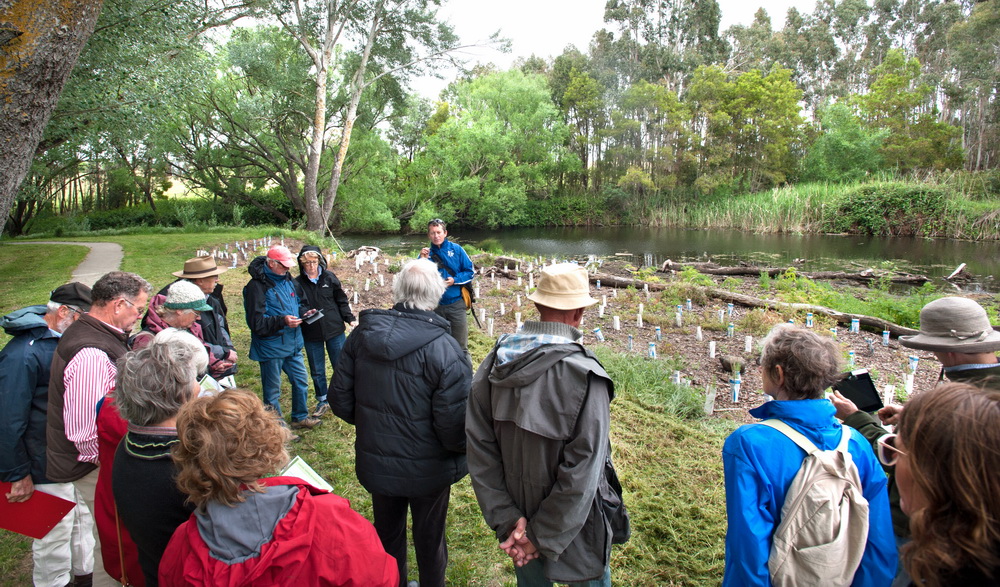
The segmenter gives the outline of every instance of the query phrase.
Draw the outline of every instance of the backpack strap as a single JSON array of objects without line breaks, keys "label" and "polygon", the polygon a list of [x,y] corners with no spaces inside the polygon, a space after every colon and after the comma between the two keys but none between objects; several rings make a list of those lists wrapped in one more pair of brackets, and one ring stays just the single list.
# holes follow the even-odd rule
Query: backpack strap
[{"label": "backpack strap", "polygon": [[[759,423],[777,430],[783,434],[791,440],[808,454],[812,454],[820,451],[810,440],[784,422],[778,419],[767,419]],[[842,425],[842,437],[836,449],[842,452],[847,452],[847,448],[850,437],[849,427]]]}]

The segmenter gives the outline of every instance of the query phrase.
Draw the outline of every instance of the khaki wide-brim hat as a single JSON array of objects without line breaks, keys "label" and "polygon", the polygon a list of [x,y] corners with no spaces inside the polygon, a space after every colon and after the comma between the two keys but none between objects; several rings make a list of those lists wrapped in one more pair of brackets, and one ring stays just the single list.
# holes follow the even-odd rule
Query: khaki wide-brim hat
[{"label": "khaki wide-brim hat", "polygon": [[944,297],[926,304],[920,313],[920,334],[899,337],[900,344],[905,347],[936,352],[950,352],[970,354],[1000,351],[1000,333],[994,330],[984,309],[975,301],[960,297]]},{"label": "khaki wide-brim hat", "polygon": [[213,256],[203,256],[189,259],[185,262],[183,271],[171,273],[176,277],[188,279],[197,279],[212,276],[219,275],[227,271],[227,268],[218,266]]},{"label": "khaki wide-brim hat", "polygon": [[529,295],[528,299],[538,304],[555,309],[564,310],[571,310],[591,306],[599,301],[590,296],[589,280],[585,269],[575,264],[563,263],[542,268],[536,291]]}]

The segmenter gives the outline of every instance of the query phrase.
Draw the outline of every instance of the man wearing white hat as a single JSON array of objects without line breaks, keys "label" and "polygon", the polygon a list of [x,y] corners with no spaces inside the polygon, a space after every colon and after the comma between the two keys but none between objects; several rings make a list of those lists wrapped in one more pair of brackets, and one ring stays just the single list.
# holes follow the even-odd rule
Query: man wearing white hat
[{"label": "man wearing white hat", "polygon": [[610,456],[609,429],[613,382],[594,355],[582,346],[579,326],[586,308],[597,302],[590,295],[586,270],[573,264],[561,264],[543,268],[536,291],[529,296],[539,311],[541,321],[527,321],[519,333],[502,336],[474,377],[466,418],[468,470],[486,523],[495,530],[502,549],[513,559],[519,586],[550,585],[554,582],[593,586],[610,585],[609,560],[612,541],[602,508],[604,500],[617,501],[605,479],[605,462]]},{"label": "man wearing white hat", "polygon": [[[925,304],[920,313],[920,329],[918,334],[898,337],[900,344],[905,347],[932,352],[943,366],[939,378],[1000,390],[1000,363],[996,354],[1000,347],[1000,333],[993,329],[985,309],[973,300],[960,297],[944,297]],[[877,454],[879,441],[890,433],[882,425],[896,425],[904,406],[891,404],[879,410],[877,416],[858,410],[857,406],[837,391],[831,399],[837,410],[836,416],[846,424],[858,430],[870,441]],[[898,547],[909,541],[909,520],[899,507],[899,492],[896,484],[894,468],[888,470],[890,506]],[[893,587],[910,585],[910,578],[900,564],[897,576],[893,583]]]}]

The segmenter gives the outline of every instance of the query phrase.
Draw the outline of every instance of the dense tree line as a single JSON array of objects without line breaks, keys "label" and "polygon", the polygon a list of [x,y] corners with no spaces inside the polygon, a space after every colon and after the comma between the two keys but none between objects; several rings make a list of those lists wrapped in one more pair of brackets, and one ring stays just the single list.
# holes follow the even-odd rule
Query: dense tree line
[{"label": "dense tree line", "polygon": [[[25,230],[34,215],[105,209],[144,202],[154,210],[159,196],[177,178],[207,197],[232,206],[256,208],[276,221],[320,229],[380,231],[422,227],[433,216],[484,227],[570,222],[630,222],[659,199],[719,197],[800,181],[852,181],[878,173],[909,175],[946,170],[995,173],[1000,164],[1000,0],[821,0],[810,15],[790,8],[779,30],[762,7],[752,23],[719,31],[720,9],[716,0],[608,0],[603,27],[584,50],[570,46],[555,58],[523,57],[510,72],[483,64],[463,72],[436,101],[407,94],[409,79],[447,59],[458,43],[454,32],[439,20],[432,0],[259,0],[204,13],[202,0],[150,5],[154,0],[105,0],[105,7],[39,146],[7,225],[12,234]],[[255,15],[251,25],[235,19]]]}]

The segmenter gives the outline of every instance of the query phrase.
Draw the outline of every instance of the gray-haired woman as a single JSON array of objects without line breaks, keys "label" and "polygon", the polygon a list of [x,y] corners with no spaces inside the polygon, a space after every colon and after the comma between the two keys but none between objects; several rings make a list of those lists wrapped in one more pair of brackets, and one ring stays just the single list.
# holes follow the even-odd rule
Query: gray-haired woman
[{"label": "gray-haired woman", "polygon": [[[201,341],[188,332],[169,328],[158,333],[147,346],[127,354],[119,361],[114,407],[128,425],[121,442],[112,444],[110,455],[102,454],[102,473],[109,464],[110,483],[118,518],[137,549],[141,577],[137,575],[126,555],[124,563],[134,585],[144,576],[146,585],[156,585],[160,558],[176,527],[188,519],[192,510],[185,502],[186,496],[178,490],[174,481],[175,472],[169,449],[178,441],[175,423],[179,409],[199,393],[198,378],[207,369],[208,355]],[[105,404],[98,419],[113,417]],[[122,539],[122,552],[126,552],[128,544]],[[107,548],[117,558],[119,550]],[[112,521],[110,532],[118,535]]]}]

